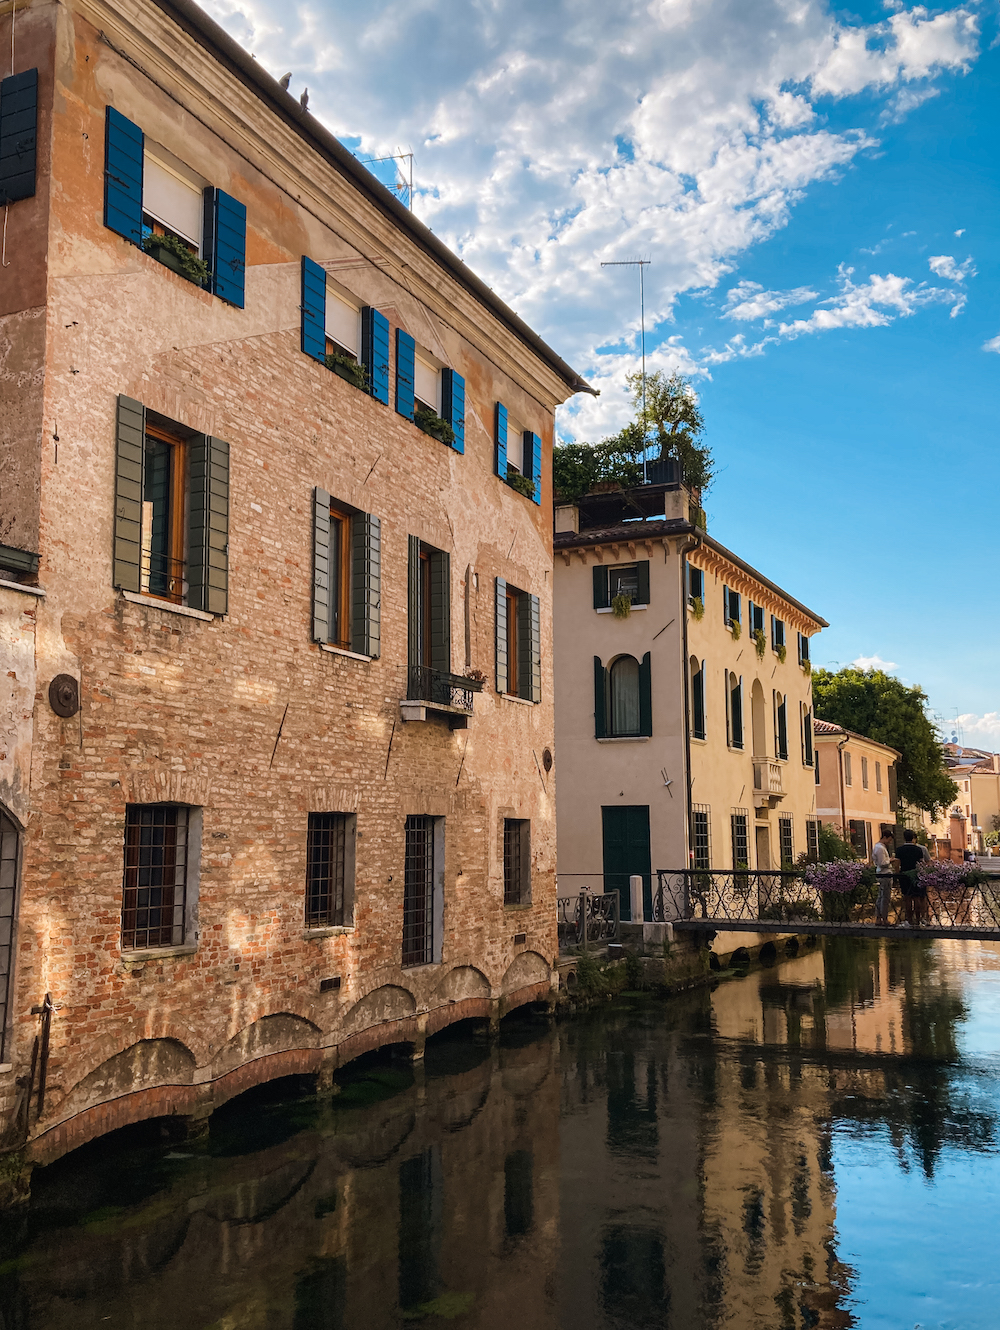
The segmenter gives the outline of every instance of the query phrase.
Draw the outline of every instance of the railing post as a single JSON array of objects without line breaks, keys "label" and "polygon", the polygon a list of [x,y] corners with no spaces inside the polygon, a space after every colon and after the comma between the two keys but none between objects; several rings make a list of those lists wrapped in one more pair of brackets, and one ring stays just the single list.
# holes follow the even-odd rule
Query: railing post
[{"label": "railing post", "polygon": [[641,875],[631,875],[629,879],[630,889],[631,920],[632,924],[645,922],[643,891],[643,879]]},{"label": "railing post", "polygon": [[587,952],[588,928],[588,894],[587,889],[585,886],[580,894],[581,930],[581,947],[584,954]]}]

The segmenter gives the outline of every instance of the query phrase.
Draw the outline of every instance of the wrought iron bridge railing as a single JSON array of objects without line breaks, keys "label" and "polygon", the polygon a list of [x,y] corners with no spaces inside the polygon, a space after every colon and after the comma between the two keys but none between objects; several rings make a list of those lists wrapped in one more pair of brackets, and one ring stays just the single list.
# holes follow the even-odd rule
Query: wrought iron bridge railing
[{"label": "wrought iron bridge railing", "polygon": [[482,691],[483,684],[481,680],[448,673],[426,666],[410,665],[408,676],[407,700],[451,707],[472,715],[474,694]]},{"label": "wrought iron bridge railing", "polygon": [[[620,940],[620,895],[618,891],[605,892],[601,889],[594,891],[585,881],[578,890],[569,895],[558,895],[557,902],[558,941],[560,951],[600,949]],[[566,875],[561,875],[560,886],[566,890]],[[593,875],[599,887],[603,888],[600,875]]]},{"label": "wrought iron bridge railing", "polygon": [[[653,922],[716,921],[722,928],[728,923],[786,923],[796,928],[813,923],[849,925],[878,925],[877,885],[862,885],[849,892],[824,891],[797,872],[743,870],[658,870],[653,900]],[[1000,880],[992,882],[943,888],[928,887],[925,922],[933,928],[1000,932]],[[888,917],[889,925],[903,922],[904,913],[898,878],[894,878]]]}]

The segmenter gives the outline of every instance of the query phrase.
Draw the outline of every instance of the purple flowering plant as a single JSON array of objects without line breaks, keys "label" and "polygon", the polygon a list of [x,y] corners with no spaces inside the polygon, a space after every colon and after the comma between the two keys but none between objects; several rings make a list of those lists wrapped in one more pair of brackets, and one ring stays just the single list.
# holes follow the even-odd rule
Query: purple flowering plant
[{"label": "purple flowering plant", "polygon": [[943,893],[956,893],[988,879],[981,871],[950,860],[937,859],[925,864],[920,868],[921,878],[926,886]]},{"label": "purple flowering plant", "polygon": [[847,894],[868,883],[872,875],[869,866],[861,861],[840,859],[826,863],[812,864],[807,867],[805,875],[806,882],[824,892]]}]

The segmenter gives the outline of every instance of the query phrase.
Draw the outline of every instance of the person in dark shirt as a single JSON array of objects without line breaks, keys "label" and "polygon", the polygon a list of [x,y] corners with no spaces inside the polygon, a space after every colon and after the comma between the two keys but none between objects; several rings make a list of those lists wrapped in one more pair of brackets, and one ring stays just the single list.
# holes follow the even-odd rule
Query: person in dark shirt
[{"label": "person in dark shirt", "polygon": [[921,882],[918,867],[923,861],[929,861],[929,855],[925,847],[917,843],[915,832],[907,829],[904,833],[904,844],[899,847],[896,854],[900,867],[899,879],[903,898],[905,918],[903,926],[919,926],[926,915],[928,906],[926,886]]}]

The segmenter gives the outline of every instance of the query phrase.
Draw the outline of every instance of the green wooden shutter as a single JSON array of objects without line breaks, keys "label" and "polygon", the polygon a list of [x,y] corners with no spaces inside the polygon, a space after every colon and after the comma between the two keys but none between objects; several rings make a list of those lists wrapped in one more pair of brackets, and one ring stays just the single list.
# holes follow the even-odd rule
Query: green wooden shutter
[{"label": "green wooden shutter", "polygon": [[408,538],[408,662],[411,668],[421,665],[422,644],[421,639],[421,591],[420,540],[411,534]]},{"label": "green wooden shutter", "polygon": [[496,686],[498,693],[504,694],[508,692],[509,671],[508,662],[507,587],[506,580],[498,577],[495,584],[495,643],[496,665]]},{"label": "green wooden shutter", "polygon": [[723,600],[724,622],[728,627],[731,621],[730,612],[730,594],[728,586],[723,585]]},{"label": "green wooden shutter", "polygon": [[595,735],[598,739],[607,737],[606,710],[606,671],[603,666],[600,657],[594,656],[594,690],[595,712]]},{"label": "green wooden shutter", "polygon": [[506,481],[507,477],[507,465],[508,419],[506,407],[498,401],[496,405],[495,418],[495,468],[496,474]]},{"label": "green wooden shutter", "polygon": [[301,351],[321,363],[325,361],[326,349],[326,272],[321,266],[306,256],[302,256],[301,271]]},{"label": "green wooden shutter", "polygon": [[226,441],[207,435],[198,435],[192,441],[190,447],[188,602],[190,606],[218,615],[226,615],[228,607],[229,477],[229,446]]},{"label": "green wooden shutter", "polygon": [[529,659],[530,671],[526,677],[530,680],[530,692],[527,699],[536,704],[541,702],[541,646],[540,623],[540,599],[534,595],[525,596],[529,606],[528,620],[529,624]]},{"label": "green wooden shutter", "polygon": [[593,575],[593,604],[595,609],[606,608],[610,605],[609,592],[609,571],[607,567],[599,564],[595,564],[592,571]]},{"label": "green wooden shutter", "polygon": [[352,561],[351,636],[352,650],[370,657],[378,657],[380,653],[380,522],[377,516],[359,513],[352,518]]},{"label": "green wooden shutter", "polygon": [[650,567],[649,560],[642,560],[637,562],[637,578],[638,586],[636,603],[646,605],[650,604]]},{"label": "green wooden shutter", "polygon": [[3,79],[0,83],[0,207],[34,196],[36,187],[36,147],[38,100],[37,90],[38,68],[33,68]]},{"label": "green wooden shutter", "polygon": [[138,246],[142,245],[142,208],[144,149],[143,131],[109,104],[106,108],[105,172],[104,185],[104,225]]},{"label": "green wooden shutter", "polygon": [[639,670],[639,708],[640,718],[639,733],[643,736],[652,736],[651,673],[651,653],[647,652],[640,663]]},{"label": "green wooden shutter", "polygon": [[431,668],[444,673],[449,673],[451,664],[450,630],[451,626],[450,605],[450,554],[435,550],[430,557],[430,622]]},{"label": "green wooden shutter", "polygon": [[317,486],[314,490],[313,517],[313,604],[312,611],[313,627],[312,632],[313,640],[327,644],[330,640],[330,518],[331,495]]},{"label": "green wooden shutter", "polygon": [[145,418],[144,405],[121,394],[117,400],[116,480],[113,577],[115,586],[136,593],[140,591],[141,538],[144,456],[144,432]]},{"label": "green wooden shutter", "polygon": [[396,367],[395,390],[395,411],[411,421],[414,415],[415,351],[415,342],[413,337],[401,328],[396,328]]}]

